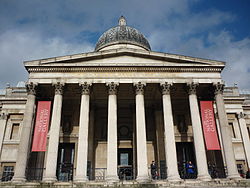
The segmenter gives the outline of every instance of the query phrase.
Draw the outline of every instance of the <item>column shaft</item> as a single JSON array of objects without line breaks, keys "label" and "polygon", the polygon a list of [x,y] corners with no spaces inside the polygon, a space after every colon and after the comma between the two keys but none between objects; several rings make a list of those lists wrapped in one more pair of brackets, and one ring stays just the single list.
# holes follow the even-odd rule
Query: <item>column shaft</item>
[{"label": "column shaft", "polygon": [[161,86],[163,87],[162,91],[163,97],[162,95],[163,105],[164,127],[165,131],[164,130],[165,142],[165,151],[167,168],[167,172],[168,180],[173,181],[180,181],[180,177],[178,171],[177,160],[176,147],[174,130],[174,126],[173,119],[171,102],[170,89],[170,84],[165,84]]},{"label": "column shaft", "polygon": [[117,90],[117,85],[113,83],[112,83],[108,85],[109,87],[108,106],[108,128],[107,143],[108,141],[107,150],[107,173],[106,180],[111,182],[115,182],[118,181],[117,168],[117,121],[117,98],[116,94]]},{"label": "column shaft", "polygon": [[194,141],[195,150],[197,165],[197,169],[198,173],[197,178],[205,181],[211,179],[211,177],[209,176],[207,163],[206,152],[204,144],[204,140],[202,131],[200,115],[198,103],[196,93],[196,89],[197,85],[193,83],[189,85],[190,89],[189,90],[189,101],[191,116],[192,126]]},{"label": "column shaft", "polygon": [[137,84],[136,85],[136,128],[137,148],[137,181],[142,182],[147,182],[149,179],[148,171],[147,154],[147,147],[146,132],[145,113],[144,99],[143,90],[143,84],[139,83]]},{"label": "column shaft", "polygon": [[75,181],[82,182],[84,182],[88,180],[87,175],[87,166],[88,146],[88,138],[89,118],[89,103],[90,99],[89,92],[89,84],[85,84],[87,83],[83,84],[81,100],[80,115],[79,127],[78,142],[77,158],[76,169],[76,174]]},{"label": "column shaft", "polygon": [[62,87],[64,87],[60,84],[58,82],[55,86],[55,91],[54,102],[53,107],[51,124],[49,134],[49,140],[48,147],[46,164],[46,168],[44,176],[43,181],[50,182],[57,181],[56,174],[57,161],[58,153],[59,137],[61,120],[62,102],[63,98],[62,97]]},{"label": "column shaft", "polygon": [[226,113],[224,101],[222,93],[223,93],[224,85],[222,84],[216,84],[215,87],[215,97],[217,110],[219,119],[220,129],[221,129],[222,143],[223,145],[226,163],[227,166],[228,178],[235,179],[236,179],[240,178],[236,165],[232,142],[232,138],[230,132],[230,128],[228,124],[228,121]]},{"label": "column shaft", "polygon": [[25,173],[26,169],[27,162],[30,145],[30,140],[31,135],[33,118],[35,106],[35,88],[36,86],[32,83],[27,85],[26,85],[28,93],[27,99],[24,116],[23,123],[23,125],[20,139],[20,143],[18,148],[18,152],[16,164],[15,169],[15,173],[13,178],[12,181],[17,182],[26,181]]},{"label": "column shaft", "polygon": [[250,168],[250,143],[247,127],[246,122],[244,118],[244,114],[243,113],[239,113],[238,116],[239,124],[241,132],[243,143],[244,148],[246,157],[247,165],[248,163],[248,168]]}]

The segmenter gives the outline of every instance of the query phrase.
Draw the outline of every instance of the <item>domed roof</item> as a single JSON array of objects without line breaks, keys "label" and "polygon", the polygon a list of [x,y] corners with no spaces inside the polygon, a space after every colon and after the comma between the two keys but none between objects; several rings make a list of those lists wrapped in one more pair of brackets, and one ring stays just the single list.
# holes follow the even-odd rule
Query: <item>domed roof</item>
[{"label": "domed roof", "polygon": [[142,33],[137,30],[137,29],[130,27],[126,25],[126,21],[124,17],[122,15],[119,20],[119,25],[108,30],[102,34],[97,43],[95,49],[95,51],[98,51],[105,47],[112,45],[119,44],[130,44],[138,46],[143,48],[149,51],[151,50],[149,43]]}]

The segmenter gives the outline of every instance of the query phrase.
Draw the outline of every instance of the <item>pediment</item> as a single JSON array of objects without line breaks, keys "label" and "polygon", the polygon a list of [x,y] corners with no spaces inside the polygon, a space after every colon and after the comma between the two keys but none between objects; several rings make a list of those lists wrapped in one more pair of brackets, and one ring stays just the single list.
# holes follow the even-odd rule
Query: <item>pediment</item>
[{"label": "pediment", "polygon": [[132,49],[122,48],[120,49],[103,51],[101,52],[96,52],[77,54],[73,55],[50,58],[24,62],[26,69],[29,69],[29,67],[55,67],[53,68],[60,67],[121,67],[200,67],[198,68],[207,67],[216,67],[222,70],[226,64],[220,61],[212,60],[198,58],[179,55],[147,51]]}]

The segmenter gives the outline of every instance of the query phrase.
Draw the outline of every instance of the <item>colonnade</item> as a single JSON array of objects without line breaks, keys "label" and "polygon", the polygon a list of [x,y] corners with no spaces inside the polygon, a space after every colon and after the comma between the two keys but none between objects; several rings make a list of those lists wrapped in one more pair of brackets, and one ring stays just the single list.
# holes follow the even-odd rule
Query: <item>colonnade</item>
[{"label": "colonnade", "polygon": [[[168,181],[180,181],[180,177],[178,171],[174,130],[173,116],[171,106],[171,87],[173,86],[169,83],[161,83],[162,94],[164,125],[165,132],[164,139]],[[146,84],[139,82],[134,84],[135,88],[136,117],[137,163],[137,182],[145,182],[149,180],[147,158],[147,149],[145,111],[144,98],[144,89]],[[89,113],[90,93],[91,83],[84,82],[80,85],[82,89],[81,96],[80,114],[77,158],[76,165],[76,172],[74,181],[79,182],[84,182],[88,181],[87,174],[88,132],[89,124]],[[54,84],[55,90],[51,124],[49,133],[50,134],[47,153],[46,168],[42,181],[49,182],[56,181],[56,169],[58,150],[61,117],[63,96],[63,90],[64,84],[60,83]],[[107,171],[106,180],[112,182],[118,181],[117,168],[117,93],[118,83],[107,83],[108,91],[108,113],[107,158]],[[33,123],[36,92],[36,85],[31,83],[27,86],[28,94],[23,123],[23,128],[20,141],[19,148],[13,181],[19,182],[26,180],[25,175],[25,171],[27,164],[27,160],[29,149],[29,145]],[[207,161],[198,103],[196,92],[198,84],[188,83],[189,102],[193,132],[195,151],[197,162],[198,178],[205,181],[211,178],[208,173]],[[240,178],[236,166],[230,134],[224,102],[222,94],[223,90],[223,85],[219,83],[214,85],[215,91],[215,98],[222,138],[222,145],[224,149],[225,159],[229,178]]]}]

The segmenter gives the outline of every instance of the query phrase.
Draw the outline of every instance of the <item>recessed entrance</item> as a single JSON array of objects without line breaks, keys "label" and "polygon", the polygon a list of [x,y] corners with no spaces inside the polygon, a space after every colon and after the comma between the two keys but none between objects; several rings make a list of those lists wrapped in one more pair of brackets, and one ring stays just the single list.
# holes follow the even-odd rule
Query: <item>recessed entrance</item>
[{"label": "recessed entrance", "polygon": [[131,148],[119,148],[118,151],[118,171],[119,179],[127,180],[131,180],[134,179],[133,166],[133,149]]},{"label": "recessed entrance", "polygon": [[73,143],[61,143],[60,145],[59,143],[58,156],[57,173],[57,177],[59,181],[68,181],[73,180],[73,172],[74,160],[74,156],[75,144]]},{"label": "recessed entrance", "polygon": [[[177,152],[178,168],[180,176],[180,177],[184,179],[189,178],[186,171],[186,166],[187,162],[191,161],[194,165],[196,168],[196,159],[194,150],[194,146],[192,142],[177,142],[176,145]],[[196,170],[195,170],[196,172],[198,171]],[[196,177],[191,177],[194,178]]]}]

